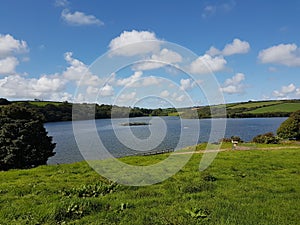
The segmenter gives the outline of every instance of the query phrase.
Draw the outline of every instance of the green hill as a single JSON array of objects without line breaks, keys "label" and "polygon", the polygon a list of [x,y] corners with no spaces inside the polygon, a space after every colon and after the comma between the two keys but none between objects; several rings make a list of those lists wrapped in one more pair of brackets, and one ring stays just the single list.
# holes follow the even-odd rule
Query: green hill
[{"label": "green hill", "polygon": [[[300,100],[271,100],[269,101],[254,101],[235,103],[229,103],[224,106],[226,110],[226,114],[223,114],[224,110],[220,110],[222,105],[206,106],[197,107],[197,111],[200,118],[211,118],[211,111],[213,111],[215,116],[218,117],[240,118],[255,117],[288,117],[292,113],[296,111],[300,110]],[[193,114],[186,109],[181,116],[188,118]]]},{"label": "green hill", "polygon": [[261,107],[254,110],[249,111],[249,113],[257,114],[261,113],[276,112],[290,112],[288,113],[294,112],[300,110],[300,103],[279,103],[274,105]]},{"label": "green hill", "polygon": [[[241,118],[262,117],[287,117],[294,112],[300,110],[300,99],[296,99],[294,100],[281,100],[259,101],[253,101],[234,103],[229,103],[225,105],[201,106],[197,107],[176,109],[175,108],[157,109],[150,109],[134,107],[135,108],[114,106],[108,105],[96,105],[95,111],[95,115],[90,115],[90,118],[94,117],[97,119],[106,118],[110,118],[112,107],[114,108],[115,117],[127,117],[129,111],[129,117],[152,116],[179,116],[183,118],[211,118],[211,111],[213,111],[215,117]],[[46,122],[63,121],[67,121],[72,120],[72,103],[64,102],[38,101],[17,101],[12,104],[25,104],[29,107],[32,107],[36,109],[45,116]],[[88,113],[84,111],[89,107],[95,107],[95,104],[83,104],[87,107],[82,107],[81,114],[78,119],[84,119]],[[223,109],[227,109],[225,114]]]}]

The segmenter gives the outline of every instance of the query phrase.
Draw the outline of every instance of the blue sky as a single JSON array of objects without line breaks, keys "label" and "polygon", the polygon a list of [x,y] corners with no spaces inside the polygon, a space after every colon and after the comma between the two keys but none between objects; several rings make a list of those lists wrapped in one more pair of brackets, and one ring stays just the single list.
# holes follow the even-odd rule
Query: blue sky
[{"label": "blue sky", "polygon": [[[51,1],[17,0],[2,0],[0,7],[0,96],[11,100],[20,99],[32,99],[80,101],[151,107],[174,105],[179,106],[200,105],[219,102],[215,99],[223,96],[226,102],[232,102],[268,99],[285,99],[300,98],[300,25],[300,1],[239,1],[235,0],[203,1],[199,0],[181,1],[172,0],[156,1],[100,1],[92,0],[88,1],[56,0]],[[103,74],[105,65],[115,62],[116,58],[120,60],[148,60],[148,63],[131,65],[117,71],[106,71],[110,74]],[[118,52],[117,48],[139,42],[147,42]],[[196,54],[189,62],[185,47]],[[114,58],[104,54],[110,50],[114,51]],[[169,64],[168,66],[158,65],[150,60]],[[218,96],[209,96],[211,92],[219,92]],[[183,47],[178,49],[168,41]],[[211,84],[213,76],[218,84]],[[99,59],[103,54],[105,59]],[[182,67],[186,73],[181,72]]]}]

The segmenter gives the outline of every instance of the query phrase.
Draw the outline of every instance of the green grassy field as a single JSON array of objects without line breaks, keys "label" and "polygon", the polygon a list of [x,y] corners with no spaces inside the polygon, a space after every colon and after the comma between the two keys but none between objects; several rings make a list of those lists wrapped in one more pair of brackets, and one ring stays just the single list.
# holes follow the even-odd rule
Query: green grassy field
[{"label": "green grassy field", "polygon": [[228,107],[229,109],[246,108],[261,107],[265,107],[265,106],[281,104],[283,102],[281,101],[264,101],[260,102],[253,102],[243,103],[231,106],[229,104]]},{"label": "green grassy field", "polygon": [[[300,147],[292,149],[291,146],[280,146],[284,149],[274,150],[229,151],[220,152],[210,167],[203,172],[199,172],[199,164],[202,154],[194,154],[188,164],[172,177],[165,181],[154,185],[142,187],[132,187],[112,184],[92,170],[85,162],[66,165],[44,166],[28,170],[13,170],[6,172],[0,172],[0,224],[156,224],[243,224],[247,225],[256,224],[299,224],[300,216]],[[149,165],[164,159],[167,155],[143,156],[121,158],[123,162],[135,165]],[[197,150],[204,149],[202,145]]]},{"label": "green grassy field", "polygon": [[283,103],[281,104],[273,105],[260,108],[250,111],[247,112],[249,113],[259,113],[276,112],[294,112],[300,110],[300,103]]}]

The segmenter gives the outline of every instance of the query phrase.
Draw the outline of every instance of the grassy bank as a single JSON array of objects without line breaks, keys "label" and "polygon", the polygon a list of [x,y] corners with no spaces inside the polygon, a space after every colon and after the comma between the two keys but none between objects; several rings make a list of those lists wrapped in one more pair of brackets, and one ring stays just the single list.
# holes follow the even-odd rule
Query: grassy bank
[{"label": "grassy bank", "polygon": [[[101,177],[84,162],[66,165],[44,166],[28,170],[13,170],[6,172],[0,172],[0,224],[246,224],[299,224],[300,216],[300,149],[292,149],[287,147],[279,150],[221,151],[210,167],[205,172],[199,172],[198,168],[202,154],[194,154],[188,164],[174,176],[163,182],[155,185],[143,187],[130,187],[113,184]],[[149,165],[157,162],[166,156],[160,155],[143,157],[128,157],[121,159],[129,164],[137,165]]]}]

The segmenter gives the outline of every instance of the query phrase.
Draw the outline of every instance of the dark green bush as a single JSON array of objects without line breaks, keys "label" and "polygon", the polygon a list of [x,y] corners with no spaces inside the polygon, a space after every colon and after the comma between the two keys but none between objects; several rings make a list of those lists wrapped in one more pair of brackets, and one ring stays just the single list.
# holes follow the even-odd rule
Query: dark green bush
[{"label": "dark green bush", "polygon": [[277,134],[280,138],[285,139],[294,139],[299,140],[300,138],[300,110],[291,115],[288,119],[281,124],[277,131]]},{"label": "dark green bush", "polygon": [[54,155],[55,143],[52,143],[52,137],[47,136],[47,133],[43,125],[43,119],[41,115],[32,109],[29,109],[23,106],[12,104],[13,105],[1,106],[0,109],[0,170],[5,170],[17,168],[19,169],[36,167],[37,166],[46,164],[48,158]]},{"label": "dark green bush", "polygon": [[267,133],[258,135],[253,138],[252,141],[256,143],[269,144],[275,144],[279,143],[279,138],[272,133],[273,132],[269,132]]}]

